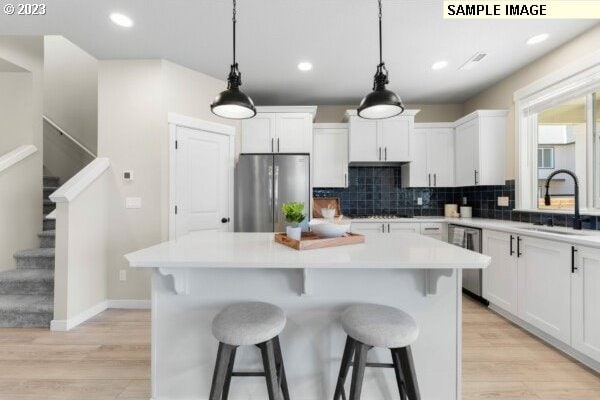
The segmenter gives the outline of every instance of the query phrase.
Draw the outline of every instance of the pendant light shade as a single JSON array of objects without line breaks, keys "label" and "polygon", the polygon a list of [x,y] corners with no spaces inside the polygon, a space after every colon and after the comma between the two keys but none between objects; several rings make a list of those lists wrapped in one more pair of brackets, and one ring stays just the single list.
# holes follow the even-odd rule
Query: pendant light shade
[{"label": "pendant light shade", "polygon": [[236,0],[233,0],[233,63],[230,68],[230,72],[228,76],[228,83],[227,90],[219,93],[211,105],[211,111],[215,114],[221,117],[231,119],[247,119],[256,116],[256,109],[251,98],[240,90],[241,83],[241,76],[236,59]]},{"label": "pendant light shade", "polygon": [[388,76],[388,72],[382,59],[382,7],[381,0],[379,0],[379,44],[380,62],[374,77],[373,91],[363,98],[357,110],[359,116],[366,119],[383,119],[392,117],[400,114],[404,111],[404,107],[399,96],[395,93],[387,89],[386,86],[389,82]]}]

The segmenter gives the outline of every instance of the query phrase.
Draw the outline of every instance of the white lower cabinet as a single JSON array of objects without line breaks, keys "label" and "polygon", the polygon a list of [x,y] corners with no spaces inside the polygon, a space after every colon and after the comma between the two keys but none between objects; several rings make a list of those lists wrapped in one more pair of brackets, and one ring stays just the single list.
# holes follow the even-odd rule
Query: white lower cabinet
[{"label": "white lower cabinet", "polygon": [[445,241],[445,236],[447,236],[447,230],[444,228],[446,224],[438,223],[420,223],[420,231],[422,235],[430,237],[438,240]]},{"label": "white lower cabinet", "polygon": [[522,320],[569,345],[571,336],[570,328],[571,311],[570,307],[571,279],[571,246],[567,244],[527,237],[519,237],[520,245],[516,246],[521,250],[518,259],[518,315]]},{"label": "white lower cabinet", "polygon": [[390,232],[403,232],[420,233],[421,231],[421,225],[418,223],[409,223],[395,222],[397,223],[392,222],[387,224],[387,231]]},{"label": "white lower cabinet", "polygon": [[387,232],[386,227],[384,223],[374,222],[353,222],[351,225],[351,229],[353,233],[368,234],[379,233],[379,234]]},{"label": "white lower cabinet", "polygon": [[572,345],[575,349],[600,363],[600,250],[583,247],[577,247],[575,262],[575,267],[571,282],[572,296],[571,308],[572,322]]},{"label": "white lower cabinet", "polygon": [[490,266],[483,270],[482,289],[483,297],[495,305],[513,314],[517,315],[517,290],[518,292],[517,259],[515,249],[517,240],[516,236],[505,233],[485,230],[482,235],[483,239],[482,248],[483,253],[491,257],[492,261]]}]

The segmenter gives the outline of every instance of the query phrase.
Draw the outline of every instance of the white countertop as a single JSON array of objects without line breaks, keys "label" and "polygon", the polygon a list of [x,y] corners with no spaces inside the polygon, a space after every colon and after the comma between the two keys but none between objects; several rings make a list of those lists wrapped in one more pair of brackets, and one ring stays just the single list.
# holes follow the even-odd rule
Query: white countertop
[{"label": "white countertop", "polygon": [[298,251],[274,242],[273,233],[256,233],[194,232],[172,241],[166,242],[125,255],[131,267],[194,268],[371,268],[394,269],[441,269],[486,268],[490,263],[490,257],[476,253],[427,237],[412,233],[396,233],[367,236],[365,243],[312,250]]}]

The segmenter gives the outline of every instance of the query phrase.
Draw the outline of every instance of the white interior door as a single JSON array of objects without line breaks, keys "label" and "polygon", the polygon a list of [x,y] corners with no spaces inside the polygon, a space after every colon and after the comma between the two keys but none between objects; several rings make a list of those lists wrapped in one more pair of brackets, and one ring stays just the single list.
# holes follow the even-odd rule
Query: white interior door
[{"label": "white interior door", "polygon": [[232,213],[233,146],[231,146],[232,136],[187,127],[177,126],[176,131],[177,148],[174,153],[175,161],[175,183],[174,192],[176,209],[175,220],[175,236],[178,237],[192,231],[229,231],[233,228]]}]

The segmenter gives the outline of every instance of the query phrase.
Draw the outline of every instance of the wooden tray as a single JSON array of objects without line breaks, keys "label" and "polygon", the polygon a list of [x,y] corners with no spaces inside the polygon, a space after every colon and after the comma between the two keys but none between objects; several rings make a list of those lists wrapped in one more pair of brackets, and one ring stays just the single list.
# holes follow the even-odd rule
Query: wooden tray
[{"label": "wooden tray", "polygon": [[297,250],[309,250],[346,245],[357,244],[365,242],[365,236],[357,233],[348,233],[344,236],[336,238],[321,238],[311,232],[303,232],[302,237],[300,241],[288,238],[285,233],[276,233],[274,237],[276,242],[277,242]]},{"label": "wooden tray", "polygon": [[340,199],[336,197],[322,197],[320,198],[313,198],[313,218],[323,218],[321,211],[322,208],[334,208],[336,211],[335,216],[337,217],[341,215]]}]

